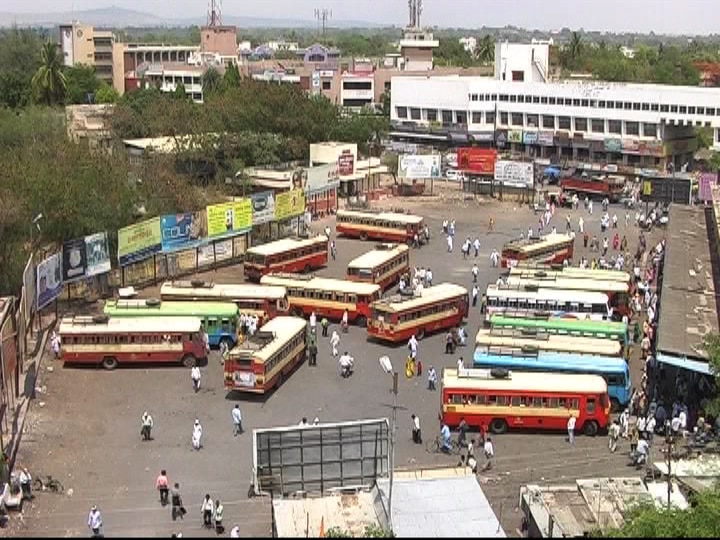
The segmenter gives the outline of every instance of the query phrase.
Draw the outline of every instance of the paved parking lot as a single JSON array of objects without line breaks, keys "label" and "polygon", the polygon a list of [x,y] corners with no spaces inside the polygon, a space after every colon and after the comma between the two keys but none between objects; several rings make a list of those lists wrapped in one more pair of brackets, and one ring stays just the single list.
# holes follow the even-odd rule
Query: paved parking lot
[{"label": "paved parking lot", "polygon": [[[193,394],[188,368],[119,369],[111,373],[97,369],[65,368],[46,357],[39,384],[42,390],[31,410],[18,461],[35,473],[52,474],[73,490],[71,495],[40,495],[26,510],[23,523],[15,523],[17,534],[71,536],[86,534],[87,512],[93,503],[102,509],[107,536],[162,536],[178,531],[193,535],[215,535],[201,528],[200,504],[205,493],[224,501],[227,530],[238,522],[243,536],[269,535],[270,515],[266,500],[247,500],[252,464],[251,429],[296,424],[303,417],[334,421],[391,416],[391,379],[378,366],[378,357],[388,355],[401,373],[407,350],[404,344],[392,348],[367,340],[365,330],[355,327],[341,337],[340,351],[346,350],[357,359],[355,374],[349,379],[340,378],[326,338],[319,338],[318,367],[303,365],[275,392],[264,399],[227,394],[223,387],[222,368],[216,353],[203,369],[202,391]],[[496,459],[491,475],[481,477],[481,483],[508,534],[513,535],[520,522],[518,487],[527,482],[557,482],[588,476],[630,474],[624,455],[608,453],[605,438],[579,437],[571,448],[560,434],[512,433],[496,437]],[[436,284],[447,280],[471,288],[471,260],[463,261],[459,248],[462,237],[479,235],[482,245],[479,259],[481,291],[497,278],[498,270],[490,267],[489,252],[538,222],[530,209],[509,203],[465,201],[450,190],[449,196],[413,202],[394,200],[386,205],[404,206],[427,217],[432,233],[431,245],[412,251],[412,264],[432,268]],[[412,468],[427,465],[454,465],[454,458],[426,453],[424,447],[412,444],[410,413],[418,414],[426,441],[438,433],[439,392],[427,391],[425,377],[408,379],[401,375],[398,400],[407,410],[398,412],[397,468]],[[189,513],[183,523],[172,523],[169,508],[160,508],[154,488],[154,479],[162,468],[167,469],[171,482],[179,481]],[[374,243],[337,239],[338,258],[318,274],[341,278],[350,259],[370,249]],[[454,367],[458,357],[444,354],[444,333],[420,341],[419,355],[426,367]],[[457,219],[455,252],[449,255],[439,229],[443,217]],[[154,441],[141,443],[139,432],[142,411],[149,410],[155,420]],[[241,404],[246,434],[233,438],[230,411],[237,402]],[[193,419],[200,418],[204,428],[204,448],[197,453],[190,450]],[[241,280],[240,266],[202,275],[219,283]],[[466,324],[471,343],[482,320],[478,307],[473,309]],[[584,215],[587,228],[599,232],[599,211],[593,216]],[[564,230],[566,210],[559,210],[551,223]],[[489,216],[495,217],[496,232],[486,234]],[[457,350],[470,363],[472,346]],[[631,227],[630,247],[634,250],[638,230]],[[623,227],[625,210],[617,210]],[[572,223],[576,227],[578,213],[574,213]],[[325,222],[313,224],[320,231]]]}]

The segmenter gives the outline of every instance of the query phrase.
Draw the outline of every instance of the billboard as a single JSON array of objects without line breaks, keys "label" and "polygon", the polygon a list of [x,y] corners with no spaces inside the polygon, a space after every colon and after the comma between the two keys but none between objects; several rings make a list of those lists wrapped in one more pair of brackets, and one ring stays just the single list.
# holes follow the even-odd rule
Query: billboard
[{"label": "billboard", "polygon": [[312,167],[306,169],[306,179],[305,191],[309,194],[325,191],[329,189],[336,189],[339,185],[339,167],[337,163],[328,164]]},{"label": "billboard", "polygon": [[111,269],[110,254],[107,236],[107,232],[102,232],[84,237],[86,253],[86,273],[87,277],[109,272]]},{"label": "billboard", "polygon": [[342,151],[338,158],[337,164],[338,162],[339,174],[342,176],[346,176],[354,174],[355,158],[351,150],[346,150]]},{"label": "billboard", "polygon": [[495,163],[497,159],[497,151],[494,149],[468,147],[466,148],[459,148],[457,152],[458,158],[458,168],[463,171],[487,175],[494,175]]},{"label": "billboard", "polygon": [[305,210],[306,201],[304,191],[298,189],[277,194],[275,202],[275,221],[282,221],[303,214]]},{"label": "billboard", "polygon": [[86,274],[87,261],[86,259],[85,238],[82,238],[65,241],[62,248],[62,256],[63,282],[72,282],[84,278]]},{"label": "billboard", "polygon": [[406,155],[400,156],[398,167],[399,176],[411,179],[440,178],[440,166],[441,156],[435,153],[431,155]]},{"label": "billboard", "polygon": [[118,255],[119,265],[124,266],[142,260],[162,250],[162,238],[160,230],[160,216],[149,220],[131,225],[118,230]]},{"label": "billboard", "polygon": [[196,212],[162,216],[160,226],[163,252],[169,252],[188,248],[200,244],[207,236],[207,225],[205,211]]},{"label": "billboard", "polygon": [[533,185],[533,164],[530,162],[506,161],[500,160],[495,163],[495,180],[504,184],[523,187],[528,187]]},{"label": "billboard", "polygon": [[538,144],[542,146],[554,146],[554,131],[542,131],[538,133]]},{"label": "billboard", "polygon": [[512,131],[508,131],[507,140],[508,142],[521,143],[523,142],[523,131],[521,130],[510,130]]},{"label": "billboard", "polygon": [[241,199],[241,200],[213,205],[207,206],[206,210],[207,214],[207,232],[209,238],[232,236],[246,232],[251,228],[253,223],[252,214],[252,203],[251,199]]},{"label": "billboard", "polygon": [[37,306],[38,310],[46,306],[58,297],[61,293],[63,284],[62,277],[62,253],[56,253],[39,263],[37,267]]},{"label": "billboard", "polygon": [[272,191],[267,191],[254,194],[250,197],[252,208],[252,225],[258,225],[271,222],[275,219],[275,199]]}]

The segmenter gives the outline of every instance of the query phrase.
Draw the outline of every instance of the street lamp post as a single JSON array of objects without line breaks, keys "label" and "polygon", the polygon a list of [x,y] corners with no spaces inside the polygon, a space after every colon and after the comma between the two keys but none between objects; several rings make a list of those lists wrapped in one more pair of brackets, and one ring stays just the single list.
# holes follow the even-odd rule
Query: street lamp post
[{"label": "street lamp post", "polygon": [[392,375],[393,381],[393,385],[391,391],[393,393],[392,416],[390,438],[389,482],[388,501],[388,519],[390,530],[393,531],[392,512],[392,501],[394,478],[395,452],[395,444],[397,424],[397,410],[404,407],[397,404],[398,386],[398,374],[394,369],[388,356],[381,356],[379,360],[380,365],[384,372]]},{"label": "street lamp post", "polygon": [[671,478],[671,467],[673,440],[673,436],[671,428],[671,422],[666,420],[665,427],[665,435],[667,447],[666,454],[667,452],[667,468],[668,466],[667,475],[667,509],[670,510],[671,506],[672,483]]}]

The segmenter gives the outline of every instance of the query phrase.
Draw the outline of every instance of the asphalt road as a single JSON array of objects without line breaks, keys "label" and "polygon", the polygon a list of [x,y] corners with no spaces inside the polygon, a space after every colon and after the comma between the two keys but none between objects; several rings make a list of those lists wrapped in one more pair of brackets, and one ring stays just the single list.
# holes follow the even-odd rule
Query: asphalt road
[{"label": "asphalt road", "polygon": [[[390,417],[391,379],[380,369],[377,358],[386,354],[401,373],[407,350],[404,344],[394,348],[367,341],[365,330],[355,327],[341,337],[340,349],[356,357],[355,374],[349,379],[340,379],[326,338],[319,338],[318,367],[303,365],[275,392],[264,399],[228,395],[222,385],[222,368],[215,353],[203,369],[202,390],[194,395],[188,368],[119,369],[113,372],[65,367],[46,357],[38,386],[42,389],[32,406],[18,462],[37,474],[50,474],[60,479],[73,495],[40,494],[12,527],[18,535],[74,536],[87,534],[87,512],[96,503],[103,513],[106,536],[167,536],[177,531],[196,536],[215,536],[202,528],[200,505],[205,493],[224,501],[226,530],[239,523],[243,536],[270,535],[271,517],[267,501],[247,498],[252,466],[252,428],[295,425],[303,416],[328,421]],[[491,474],[479,478],[508,535],[514,535],[521,518],[518,508],[520,484],[567,482],[579,477],[633,475],[624,454],[609,454],[605,437],[579,437],[571,447],[560,433],[519,433],[495,436],[496,458]],[[436,199],[386,201],[386,206],[405,207],[428,218],[432,236],[430,245],[412,251],[412,264],[432,268],[435,283],[450,281],[470,288],[472,260],[463,260],[459,249],[462,237],[479,235],[482,245],[479,259],[481,289],[497,279],[498,270],[490,267],[489,252],[538,222],[530,209],[509,203],[466,201],[453,191]],[[428,391],[424,377],[408,379],[401,375],[398,400],[408,410],[398,412],[397,468],[455,464],[454,458],[426,453],[424,447],[412,444],[410,413],[419,415],[425,440],[438,434],[439,392]],[[172,482],[179,481],[189,513],[183,522],[172,523],[169,508],[161,508],[154,487],[155,476],[165,467]],[[458,355],[444,355],[444,333],[421,340],[418,352],[426,367],[455,367]],[[349,260],[373,247],[373,243],[338,238],[338,258],[318,274],[341,278]],[[443,217],[457,219],[455,252],[449,255],[439,229]],[[150,410],[155,422],[153,442],[141,442],[139,432],[142,411]],[[246,433],[233,438],[230,412],[235,403],[241,403]],[[204,428],[204,448],[198,452],[190,450],[193,419],[200,418]],[[242,280],[240,266],[203,275],[221,283]],[[482,320],[478,307],[472,310],[467,323],[470,344]],[[598,204],[594,216],[584,215],[588,230],[599,232]],[[566,210],[558,210],[551,223],[564,231]],[[634,251],[637,232],[631,225],[627,235]],[[495,217],[496,232],[486,233],[489,216]],[[472,346],[457,350],[470,363]],[[622,231],[624,227],[624,210],[618,210]],[[573,227],[581,210],[573,213]],[[314,224],[321,231],[325,221]]]}]

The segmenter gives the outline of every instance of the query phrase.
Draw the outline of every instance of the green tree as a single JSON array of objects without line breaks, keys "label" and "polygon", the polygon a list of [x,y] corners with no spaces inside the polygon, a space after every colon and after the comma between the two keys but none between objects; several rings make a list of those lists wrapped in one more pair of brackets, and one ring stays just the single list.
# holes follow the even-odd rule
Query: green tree
[{"label": "green tree", "polygon": [[387,89],[381,94],[380,99],[381,107],[383,116],[385,116],[389,121],[391,114],[391,89]]},{"label": "green tree", "polygon": [[66,79],[62,69],[62,60],[57,45],[51,41],[46,41],[43,45],[40,52],[40,65],[32,79],[32,85],[37,101],[52,106],[63,101],[66,89]]},{"label": "green tree", "polygon": [[[715,379],[716,388],[720,388],[720,334],[716,333],[711,333],[706,335],[703,340],[705,349],[707,354],[711,371]],[[710,401],[706,412],[714,416],[718,416],[720,413],[720,397],[716,396]]]},{"label": "green tree", "polygon": [[102,82],[96,77],[95,67],[82,64],[77,65],[65,68],[64,72],[66,83],[65,103],[70,104],[82,104],[92,102],[93,96],[100,86]]},{"label": "green tree", "polygon": [[176,87],[172,93],[173,98],[180,100],[187,100],[188,97],[184,83],[180,81],[176,83]]},{"label": "green tree", "polygon": [[584,43],[581,35],[577,32],[573,32],[570,41],[567,46],[568,55],[572,66],[577,66],[581,59],[584,49]]},{"label": "green tree", "polygon": [[241,83],[241,79],[238,67],[236,64],[232,64],[226,67],[222,82],[224,89],[231,89],[238,88]]},{"label": "green tree", "polygon": [[452,38],[439,40],[439,46],[434,54],[434,59],[438,65],[466,67],[477,65],[477,61],[470,52],[467,51],[458,39]]},{"label": "green tree", "polygon": [[222,82],[222,78],[219,72],[214,66],[210,66],[202,76],[202,82],[203,94],[205,98],[209,97],[213,94],[220,90]]},{"label": "green tree", "polygon": [[490,63],[494,61],[495,47],[495,43],[493,37],[486,33],[477,43],[474,53],[477,60],[484,64]]},{"label": "green tree", "polygon": [[31,30],[14,28],[7,30],[0,30],[0,107],[6,106],[12,108],[23,107],[30,103],[32,98],[32,77],[39,65],[40,60],[39,53],[42,45],[42,41],[37,33]]},{"label": "green tree", "polygon": [[115,103],[119,100],[119,95],[115,88],[111,86],[106,83],[102,82],[97,90],[95,94],[95,102],[98,104],[106,104]]}]

